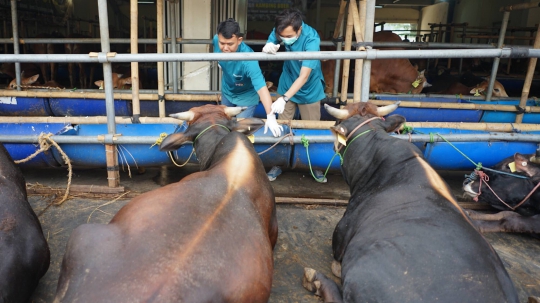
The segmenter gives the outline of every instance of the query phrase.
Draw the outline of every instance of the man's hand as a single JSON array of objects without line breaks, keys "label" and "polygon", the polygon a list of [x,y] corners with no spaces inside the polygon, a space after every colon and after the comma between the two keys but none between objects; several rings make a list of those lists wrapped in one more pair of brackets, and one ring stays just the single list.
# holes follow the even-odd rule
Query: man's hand
[{"label": "man's hand", "polygon": [[267,117],[266,124],[265,122],[264,134],[266,134],[268,129],[270,129],[270,130],[274,136],[275,137],[280,137],[283,130],[282,126],[277,123],[275,114],[268,114]]},{"label": "man's hand", "polygon": [[284,98],[283,97],[279,97],[276,101],[272,103],[271,108],[271,114],[282,114],[284,110],[286,102]]},{"label": "man's hand", "polygon": [[280,48],[280,44],[267,43],[264,47],[263,46],[262,52],[269,54],[276,54],[279,48]]}]

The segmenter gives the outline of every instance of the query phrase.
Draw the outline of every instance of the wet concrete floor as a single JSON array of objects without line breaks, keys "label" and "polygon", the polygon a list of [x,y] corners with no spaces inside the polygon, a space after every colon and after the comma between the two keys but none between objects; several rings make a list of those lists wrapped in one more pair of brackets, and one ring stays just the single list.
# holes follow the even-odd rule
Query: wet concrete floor
[{"label": "wet concrete floor", "polygon": [[[330,264],[332,260],[331,239],[333,230],[345,210],[344,206],[297,205],[278,204],[279,239],[274,252],[275,267],[272,293],[269,302],[320,302],[318,298],[302,288],[301,281],[304,267],[312,267],[338,281],[331,273]],[[182,170],[175,168],[148,168],[144,174],[138,174],[132,170],[132,178],[124,171],[121,175],[121,186],[124,186],[126,195],[116,200],[121,194],[91,197],[74,193],[71,198],[60,206],[46,207],[51,203],[52,196],[33,195],[29,197],[30,203],[39,217],[51,250],[51,264],[49,270],[42,279],[32,298],[32,302],[53,302],[61,263],[67,241],[73,229],[84,223],[107,223],[122,206],[129,202],[129,198],[172,182],[176,182],[186,175],[198,169],[195,165]],[[499,254],[518,290],[521,302],[527,302],[528,295],[540,296],[540,240],[527,235],[511,234],[484,234]],[[327,184],[320,184],[311,179],[307,173],[297,172],[286,172],[272,183],[277,197],[293,197],[347,199],[349,195],[347,186],[339,174],[329,175]],[[65,188],[67,181],[67,171],[63,169],[49,169],[45,170],[23,170],[28,184],[38,187],[42,185],[57,188]],[[74,170],[72,185],[106,185],[106,171],[102,169]],[[460,186],[463,178],[463,172],[441,172],[442,177],[446,179],[456,196],[461,196]]]}]

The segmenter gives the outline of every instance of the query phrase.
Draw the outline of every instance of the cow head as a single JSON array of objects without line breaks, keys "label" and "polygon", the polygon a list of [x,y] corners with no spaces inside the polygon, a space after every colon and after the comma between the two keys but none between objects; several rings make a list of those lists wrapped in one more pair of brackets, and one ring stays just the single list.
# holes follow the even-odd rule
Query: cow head
[{"label": "cow head", "polygon": [[361,131],[364,129],[383,129],[387,132],[393,132],[399,129],[405,121],[405,117],[398,115],[393,115],[383,120],[379,120],[377,123],[372,123],[363,126],[357,130],[357,127],[371,118],[384,116],[395,110],[398,106],[400,102],[390,105],[382,107],[378,107],[370,102],[359,102],[346,105],[343,109],[336,109],[326,104],[325,107],[329,114],[341,120],[337,125],[331,128],[332,133],[335,135],[339,142],[343,144],[342,138],[350,139],[351,133]]},{"label": "cow head", "polygon": [[[24,77],[24,70],[23,73],[21,75],[21,86],[30,86],[35,83],[38,79],[39,78],[39,74],[29,77]],[[9,84],[7,88],[7,89],[14,90],[12,89],[17,89],[17,86],[16,79],[13,79]]]},{"label": "cow head", "polygon": [[[218,143],[219,139],[227,134],[231,131],[235,131],[243,133],[247,135],[252,134],[265,124],[262,120],[254,118],[248,118],[237,121],[230,119],[246,108],[240,107],[227,107],[223,105],[207,105],[199,107],[192,108],[188,111],[170,115],[170,116],[181,120],[185,120],[189,125],[185,132],[172,134],[166,137],[162,142],[159,149],[165,151],[170,151],[178,149],[181,145],[187,142],[193,142],[202,132],[214,134],[214,144]],[[197,139],[212,137],[205,135]],[[216,133],[219,138],[215,140]]]},{"label": "cow head", "polygon": [[[470,91],[471,94],[476,95],[486,95],[486,91],[487,91],[489,86],[490,76],[486,77],[484,81],[483,81]],[[493,88],[492,95],[496,97],[508,97],[507,92],[506,92],[504,87],[499,81],[495,80],[494,86]]]},{"label": "cow head", "polygon": [[425,76],[425,70],[421,70],[423,71],[418,72],[418,75],[414,82],[412,83],[411,94],[417,94],[421,93],[424,88],[433,86],[429,83],[428,83],[427,79]]}]

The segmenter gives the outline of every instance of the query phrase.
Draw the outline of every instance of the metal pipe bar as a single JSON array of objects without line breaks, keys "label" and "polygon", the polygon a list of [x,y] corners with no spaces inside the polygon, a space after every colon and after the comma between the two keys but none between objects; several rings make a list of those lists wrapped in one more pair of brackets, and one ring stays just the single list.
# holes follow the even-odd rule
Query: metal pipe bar
[{"label": "metal pipe bar", "polygon": [[[19,43],[15,42],[19,40],[18,28],[17,9],[17,1],[15,0],[11,0],[11,4],[12,24],[12,29],[14,40],[13,44],[14,50],[14,54],[20,54]],[[15,65],[15,69],[17,89],[19,92],[21,89],[21,68],[20,63],[16,62]]]},{"label": "metal pipe bar", "polygon": [[[449,134],[443,135],[444,139],[436,135],[423,134],[401,135],[392,135],[396,138],[406,140],[413,142],[446,142],[445,139],[450,142],[484,142],[489,141],[530,142],[540,142],[540,135],[530,134],[499,133],[493,132],[486,134]],[[97,136],[69,136],[57,135],[50,138],[60,144],[103,144],[103,141]],[[160,136],[116,136],[113,140],[115,144],[154,144]],[[0,141],[7,143],[38,143],[38,135],[0,135]],[[307,139],[310,143],[333,143],[336,138],[332,135],[313,135],[311,136],[294,136],[292,141],[296,144],[301,144],[303,138]],[[254,138],[254,144],[272,144],[278,142],[281,138],[256,136]],[[283,140],[280,144],[289,144],[289,140]]]},{"label": "metal pipe bar", "polygon": [[[375,9],[376,0],[363,0],[367,1],[366,6],[366,16],[365,25],[364,42],[373,42],[374,27]],[[371,69],[371,60],[375,59],[370,56],[366,56],[366,58],[356,58],[359,59],[368,59],[363,61],[362,77],[361,90],[361,95],[360,100],[363,102],[367,102],[369,98],[370,79]],[[372,50],[368,48],[365,52],[368,55]],[[364,53],[364,51],[358,52],[359,53]]]},{"label": "metal pipe bar", "polygon": [[51,62],[66,63],[70,62],[95,63],[143,62],[176,61],[192,62],[197,61],[254,61],[311,60],[361,59],[373,60],[378,59],[407,58],[495,58],[529,57],[540,58],[540,49],[517,49],[503,48],[499,49],[467,50],[461,49],[437,50],[387,50],[369,49],[365,51],[335,51],[313,52],[279,52],[275,55],[262,53],[193,53],[161,54],[154,53],[150,54],[119,54],[108,56],[92,56],[81,54],[12,54],[0,56],[0,62],[32,62],[36,63],[45,62]]},{"label": "metal pipe bar", "polygon": [[533,8],[540,7],[540,2],[533,2],[529,3],[525,3],[517,4],[506,6],[504,6],[500,8],[500,12],[504,12],[516,10],[520,10],[529,9]]},{"label": "metal pipe bar", "polygon": [[[495,84],[498,67],[500,62],[500,58],[496,57],[493,62],[490,79],[486,96],[486,101],[490,101],[492,96],[494,84]],[[503,47],[505,36],[506,31],[509,19],[510,13],[509,11],[505,11],[503,15],[503,18],[499,35],[497,48],[501,49]]]},{"label": "metal pipe bar", "polygon": [[[177,53],[176,42],[176,31],[177,19],[175,15],[176,13],[176,1],[169,1],[170,17],[169,23],[171,27],[170,28],[170,34],[172,43],[171,44],[171,53]],[[172,64],[173,92],[178,94],[178,62],[173,60]]]},{"label": "metal pipe bar", "polygon": [[[465,48],[469,49],[482,48],[495,48],[496,46],[489,44],[448,43],[432,42],[361,42],[352,44],[353,47],[366,46],[371,46],[377,48],[384,47],[415,48],[434,48],[438,49],[443,48]],[[19,44],[63,44],[67,43],[86,44],[100,44],[100,38],[19,38]],[[188,39],[176,38],[176,44],[211,44],[213,43],[211,39]],[[130,44],[130,39],[128,38],[110,38],[110,44]],[[153,38],[142,38],[137,40],[139,44],[154,44],[158,43],[158,40]],[[264,45],[267,40],[251,40],[243,40],[243,42],[249,45]],[[320,46],[335,46],[335,43],[331,41],[321,41]],[[14,39],[10,38],[0,38],[0,43],[13,43]],[[162,43],[171,44],[171,39],[164,39]],[[526,38],[528,37],[516,37],[516,39]]]},{"label": "metal pipe bar", "polygon": [[[115,113],[113,92],[112,71],[112,66],[110,62],[103,62],[103,73],[105,85],[105,98],[106,102],[107,124],[109,134],[115,134],[116,130],[115,119],[114,120]],[[110,53],[109,34],[109,28],[108,19],[107,4],[106,0],[98,0],[98,8],[100,29],[101,45],[102,52],[106,53]]]}]

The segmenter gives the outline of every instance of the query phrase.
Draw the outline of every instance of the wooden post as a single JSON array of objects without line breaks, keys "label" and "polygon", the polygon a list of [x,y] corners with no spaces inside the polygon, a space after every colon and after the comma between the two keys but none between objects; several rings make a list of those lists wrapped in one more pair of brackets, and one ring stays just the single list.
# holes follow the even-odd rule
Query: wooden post
[{"label": "wooden post", "polygon": [[[532,56],[529,60],[528,70],[526,75],[522,92],[520,100],[520,107],[523,108],[526,106],[528,96],[530,91],[530,87],[533,79],[534,73],[535,68],[537,63],[537,58],[532,58]],[[535,49],[540,49],[540,23],[538,29],[536,33],[535,41],[533,47]],[[515,122],[518,123],[522,123],[523,117],[523,113],[517,115]]]},{"label": "wooden post", "polygon": [[[139,67],[138,62],[131,62],[132,96],[132,103],[133,111],[132,115],[135,122],[139,121],[140,113],[139,86]],[[130,44],[131,54],[138,54],[138,0],[130,0]]]},{"label": "wooden post", "polygon": [[118,155],[116,145],[110,144],[106,144],[105,147],[106,157],[108,181],[108,187],[119,187],[120,179],[119,174],[118,159]]},{"label": "wooden post", "polygon": [[[345,42],[344,51],[350,51],[352,45],[353,23],[353,15],[351,1],[349,4],[349,8],[347,17],[347,21],[345,38]],[[348,85],[349,74],[350,66],[350,59],[344,59],[343,62],[342,86],[340,98],[342,102],[347,99]]]},{"label": "wooden post", "polygon": [[[364,37],[366,18],[366,8],[367,2],[360,0],[360,4],[358,9],[355,1],[351,1],[350,4],[352,8],[353,14],[353,21],[355,33],[356,41],[359,42],[364,42]],[[353,102],[360,102],[361,96],[362,71],[363,65],[363,59],[356,59],[355,62],[354,85],[353,98]],[[364,49],[359,47],[357,51]]]}]

